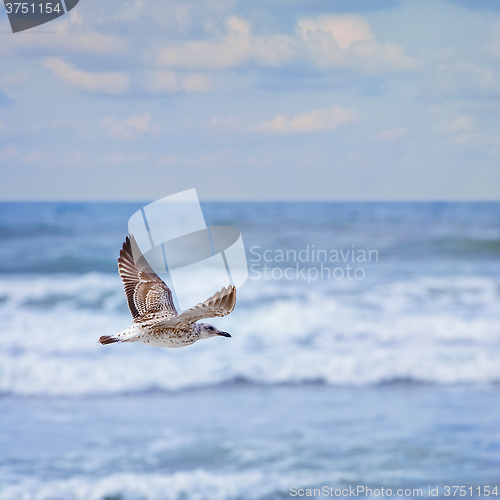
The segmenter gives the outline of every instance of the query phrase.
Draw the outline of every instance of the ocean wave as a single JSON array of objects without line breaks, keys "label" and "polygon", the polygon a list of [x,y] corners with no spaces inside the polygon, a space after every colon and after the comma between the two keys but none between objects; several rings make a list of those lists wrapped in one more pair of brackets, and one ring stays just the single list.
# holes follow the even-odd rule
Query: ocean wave
[{"label": "ocean wave", "polygon": [[170,475],[123,473],[100,478],[76,477],[69,479],[43,482],[38,480],[28,479],[3,488],[0,494],[0,500],[57,500],[63,498],[67,500],[138,500],[183,500],[187,498],[202,500],[235,500],[243,498],[254,500],[288,495],[291,484],[301,487],[310,484],[311,479],[301,479],[296,473],[294,477],[258,472],[250,472],[219,474],[211,473],[200,469],[195,471],[177,472]]},{"label": "ocean wave", "polygon": [[82,275],[71,275],[39,276],[33,275],[0,280],[0,305],[9,309],[28,310],[34,308],[46,311],[63,307],[70,309],[91,309],[96,310],[101,309],[114,310],[125,304],[123,297],[123,288],[118,274],[112,275],[94,272]]},{"label": "ocean wave", "polygon": [[433,384],[479,384],[500,382],[500,371],[498,367],[498,353],[489,353],[465,346],[461,349],[422,350],[416,353],[409,349],[399,351],[388,349],[336,352],[293,348],[284,348],[285,353],[274,350],[249,355],[235,349],[230,350],[231,354],[201,353],[177,357],[168,354],[152,356],[143,352],[125,355],[99,356],[96,360],[85,357],[48,357],[33,355],[13,356],[2,359],[0,393],[27,396],[43,395],[56,396],[83,396],[140,393],[155,391],[174,391],[239,382],[269,385],[319,383],[334,386],[363,386],[405,382]]},{"label": "ocean wave", "polygon": [[[475,313],[496,312],[500,296],[500,278],[473,276],[442,277],[426,276],[408,279],[399,279],[365,288],[362,281],[350,280],[334,281],[313,281],[308,285],[303,281],[249,279],[243,291],[239,293],[239,305],[244,308],[258,307],[269,303],[278,304],[291,300],[296,300],[311,304],[333,295],[339,304],[363,308],[376,308],[389,313],[426,309],[460,314],[469,309]],[[22,312],[36,309],[45,311],[66,309],[71,310],[87,309],[95,311],[123,312],[127,311],[123,293],[123,287],[118,274],[93,272],[88,274],[16,275],[0,278],[0,308]]]},{"label": "ocean wave", "polygon": [[372,385],[405,381],[434,384],[491,384],[500,382],[500,315],[498,311],[499,287],[495,279],[477,276],[445,278],[426,277],[410,280],[402,280],[366,288],[347,289],[343,295],[325,285],[308,288],[291,284],[253,282],[244,286],[239,295],[237,308],[229,317],[213,319],[212,323],[234,334],[232,339],[210,339],[179,350],[154,348],[140,344],[119,344],[103,347],[97,343],[98,336],[116,333],[131,324],[118,277],[94,273],[87,275],[4,280],[0,285],[2,324],[0,328],[0,390],[3,394],[24,395],[78,396],[179,390],[238,382],[261,384],[294,384],[315,383],[350,386]]}]

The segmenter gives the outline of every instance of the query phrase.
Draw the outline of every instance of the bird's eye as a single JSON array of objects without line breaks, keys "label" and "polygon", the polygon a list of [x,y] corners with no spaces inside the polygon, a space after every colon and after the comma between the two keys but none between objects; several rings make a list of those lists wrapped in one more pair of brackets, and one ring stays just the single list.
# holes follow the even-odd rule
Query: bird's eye
[{"label": "bird's eye", "polygon": [[209,326],[209,330],[212,331],[214,331],[214,327],[213,326]]}]

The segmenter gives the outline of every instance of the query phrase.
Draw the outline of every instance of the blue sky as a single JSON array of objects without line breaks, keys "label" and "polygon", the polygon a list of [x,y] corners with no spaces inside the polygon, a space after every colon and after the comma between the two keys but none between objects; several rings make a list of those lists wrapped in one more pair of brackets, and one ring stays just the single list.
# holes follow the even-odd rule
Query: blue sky
[{"label": "blue sky", "polygon": [[414,0],[246,1],[82,0],[74,10],[55,21],[22,33],[11,34],[4,8],[0,8],[0,197],[4,200],[151,200],[195,186],[201,199],[376,200],[500,200],[500,2],[493,0]]}]

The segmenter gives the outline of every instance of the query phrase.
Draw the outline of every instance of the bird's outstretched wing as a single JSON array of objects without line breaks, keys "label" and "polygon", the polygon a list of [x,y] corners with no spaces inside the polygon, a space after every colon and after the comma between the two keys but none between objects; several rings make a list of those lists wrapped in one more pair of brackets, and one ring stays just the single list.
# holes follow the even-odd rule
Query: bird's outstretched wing
[{"label": "bird's outstretched wing", "polygon": [[172,325],[191,324],[201,319],[215,317],[222,317],[228,315],[234,309],[236,302],[236,289],[233,285],[223,288],[204,302],[197,305],[181,313],[181,314],[169,321]]},{"label": "bird's outstretched wing", "polygon": [[173,302],[171,292],[167,285],[161,279],[151,268],[142,255],[135,263],[132,245],[137,249],[136,256],[139,251],[133,236],[126,238],[118,260],[118,267],[120,276],[123,282],[124,290],[130,311],[135,322],[141,322],[160,317],[168,318],[177,316],[177,311]]}]

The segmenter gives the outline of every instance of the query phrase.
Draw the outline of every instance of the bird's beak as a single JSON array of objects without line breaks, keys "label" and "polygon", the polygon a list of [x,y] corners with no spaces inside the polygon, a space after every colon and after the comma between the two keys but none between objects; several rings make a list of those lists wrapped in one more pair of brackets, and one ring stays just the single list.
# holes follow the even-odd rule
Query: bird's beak
[{"label": "bird's beak", "polygon": [[221,331],[220,330],[218,334],[221,336],[227,337],[231,337],[231,335],[229,333]]}]

